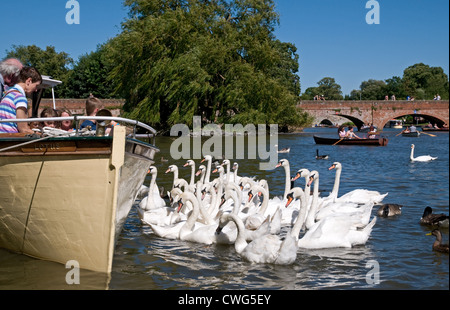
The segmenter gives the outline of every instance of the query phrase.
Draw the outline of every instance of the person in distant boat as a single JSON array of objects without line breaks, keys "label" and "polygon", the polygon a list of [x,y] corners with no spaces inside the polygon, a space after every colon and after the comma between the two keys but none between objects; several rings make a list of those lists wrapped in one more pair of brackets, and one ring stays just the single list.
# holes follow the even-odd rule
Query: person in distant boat
[{"label": "person in distant boat", "polygon": [[417,130],[416,126],[412,125],[409,127],[410,132],[413,132],[411,133],[416,132],[417,132]]},{"label": "person in distant boat", "polygon": [[409,127],[405,127],[407,128],[403,130],[402,133],[410,133],[411,131]]},{"label": "person in distant boat", "polygon": [[[30,95],[36,91],[38,87],[42,82],[42,76],[36,68],[32,67],[23,67],[20,72],[17,84],[7,90],[0,103],[0,119],[28,119],[28,101],[26,95]],[[21,133],[32,134],[34,133],[27,122],[12,122],[10,123],[0,123],[0,133]]]},{"label": "person in distant boat", "polygon": [[[86,115],[89,116],[96,116],[97,112],[102,109],[103,105],[102,102],[91,94],[87,100],[86,103]],[[80,129],[88,128],[91,130],[95,131],[97,127],[96,121],[92,120],[86,120],[80,125]]]},{"label": "person in distant boat", "polygon": [[372,124],[369,129],[369,133],[368,138],[371,139],[375,139],[376,137],[376,132],[377,130]]},{"label": "person in distant boat", "polygon": [[350,139],[361,139],[360,137],[356,135],[353,131],[353,127],[351,126],[349,126],[348,129],[347,134],[347,138]]},{"label": "person in distant boat", "polygon": [[345,130],[345,126],[341,125],[338,129],[338,134],[340,139],[343,139],[347,137],[347,132]]}]

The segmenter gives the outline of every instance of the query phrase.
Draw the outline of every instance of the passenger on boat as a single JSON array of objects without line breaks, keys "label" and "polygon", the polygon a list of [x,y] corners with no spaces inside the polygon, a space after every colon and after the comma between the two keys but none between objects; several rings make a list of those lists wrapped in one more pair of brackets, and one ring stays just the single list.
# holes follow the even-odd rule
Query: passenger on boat
[{"label": "passenger on boat", "polygon": [[410,132],[417,132],[417,130],[416,126],[412,125],[411,125],[409,129],[410,129]]},{"label": "passenger on boat", "polygon": [[369,133],[368,138],[371,139],[375,139],[376,137],[376,133],[377,129],[372,125],[371,124],[369,131]]},{"label": "passenger on boat", "polygon": [[17,82],[19,77],[20,71],[23,67],[23,65],[18,59],[14,58],[10,58],[4,60],[0,62],[0,100],[3,96],[8,87],[13,87]]},{"label": "passenger on boat", "polygon": [[[41,75],[37,69],[33,67],[23,67],[20,72],[18,82],[6,92],[0,103],[0,119],[28,119],[28,102],[26,94],[30,94],[30,95],[36,91],[38,86],[42,83],[42,79]],[[0,133],[21,133],[32,134],[34,133],[26,122],[12,122],[10,123],[0,123]]]},{"label": "passenger on boat", "polygon": [[[89,116],[96,116],[97,112],[102,109],[103,105],[102,102],[91,94],[89,98],[87,99],[86,104],[86,115]],[[80,125],[80,129],[82,129],[86,128],[90,125],[90,130],[96,131],[96,122],[92,120],[86,120]]]},{"label": "passenger on boat", "polygon": [[339,138],[343,139],[344,138],[348,135],[347,134],[345,130],[345,126],[341,125],[338,129],[338,132]]},{"label": "passenger on boat", "polygon": [[[70,132],[74,130],[73,121],[67,120],[59,122],[59,127],[56,128],[61,129]],[[60,118],[61,117],[71,117],[72,115],[72,114],[69,109],[63,108],[58,110]]]},{"label": "passenger on boat", "polygon": [[[57,111],[51,108],[47,107],[41,111],[40,118],[47,118],[54,117],[58,117],[58,115]],[[40,127],[47,127],[56,128],[56,122],[54,121],[42,121],[40,125],[42,126]]]},{"label": "passenger on boat", "polygon": [[348,139],[352,139],[356,138],[357,139],[361,139],[360,137],[356,135],[353,131],[353,127],[351,126],[349,126],[348,129],[347,133],[347,137]]}]

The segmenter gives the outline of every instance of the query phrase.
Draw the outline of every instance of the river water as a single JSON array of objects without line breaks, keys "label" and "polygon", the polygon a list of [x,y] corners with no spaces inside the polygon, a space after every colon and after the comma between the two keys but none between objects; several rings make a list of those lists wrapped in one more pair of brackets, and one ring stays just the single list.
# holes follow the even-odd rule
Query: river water
[{"label": "river water", "polygon": [[[278,148],[291,147],[290,153],[278,156],[289,160],[292,174],[301,168],[319,171],[321,193],[326,196],[332,189],[335,173],[327,169],[335,160],[343,164],[339,195],[357,188],[363,188],[389,193],[384,202],[404,205],[402,214],[391,218],[379,218],[366,245],[348,249],[298,250],[297,261],[292,266],[254,265],[242,261],[232,246],[216,245],[209,246],[181,241],[161,239],[153,234],[151,228],[141,224],[133,207],[116,247],[112,273],[108,276],[82,270],[79,285],[68,285],[65,279],[68,271],[63,265],[38,260],[0,250],[0,289],[76,289],[147,290],[212,289],[228,290],[259,289],[286,290],[346,289],[423,290],[449,290],[449,256],[431,251],[434,238],[426,235],[431,230],[418,224],[425,207],[430,205],[436,213],[449,213],[449,133],[433,133],[436,137],[423,135],[418,138],[395,136],[400,130],[386,129],[383,134],[389,138],[389,144],[385,147],[315,145],[312,135],[336,136],[336,129],[311,128],[300,134],[279,135]],[[239,164],[239,175],[268,179],[271,197],[283,195],[285,175],[283,168],[267,171],[259,171],[257,160],[236,160]],[[162,137],[157,139],[157,145],[161,150],[156,159],[159,186],[171,187],[173,175],[163,174],[170,164],[177,164],[180,169],[180,176],[189,180],[190,168],[182,168],[185,160],[171,161],[169,151],[174,138]],[[439,157],[436,161],[425,163],[412,163],[409,159],[411,142],[416,145],[416,156],[428,154]],[[330,155],[328,160],[315,160],[317,148],[320,154]],[[448,243],[448,229],[442,230],[444,241]],[[170,162],[161,162],[160,156],[167,158]],[[297,181],[296,186],[304,186],[303,181]],[[372,214],[376,217],[376,206]]]}]

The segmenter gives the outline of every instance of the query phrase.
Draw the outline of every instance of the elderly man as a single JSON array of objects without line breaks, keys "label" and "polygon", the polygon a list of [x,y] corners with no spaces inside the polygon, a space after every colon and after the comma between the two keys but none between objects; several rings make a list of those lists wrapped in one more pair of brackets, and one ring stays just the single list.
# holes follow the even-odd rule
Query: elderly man
[{"label": "elderly man", "polygon": [[6,86],[10,87],[14,86],[17,82],[19,77],[20,70],[23,68],[23,64],[19,60],[15,58],[10,58],[4,60],[0,62],[0,97],[3,97],[4,93],[7,89]]}]

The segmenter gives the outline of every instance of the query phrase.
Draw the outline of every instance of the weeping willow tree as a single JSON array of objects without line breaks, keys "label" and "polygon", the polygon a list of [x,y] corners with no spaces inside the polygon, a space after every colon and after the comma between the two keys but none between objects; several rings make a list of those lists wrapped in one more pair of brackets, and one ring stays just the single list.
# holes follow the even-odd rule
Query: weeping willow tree
[{"label": "weeping willow tree", "polygon": [[126,0],[125,4],[129,9],[129,17],[123,24],[123,32],[107,44],[109,59],[113,66],[110,76],[117,86],[115,91],[126,99],[126,115],[160,128],[168,128],[176,123],[192,124],[193,116],[200,115],[205,122],[253,124],[279,124],[281,128],[303,125],[310,120],[307,115],[296,108],[300,90],[300,81],[298,75],[298,58],[295,45],[281,42],[274,37],[274,30],[280,21],[273,0]]}]

